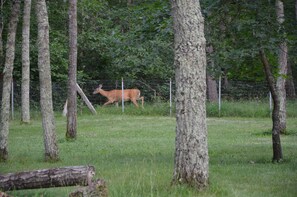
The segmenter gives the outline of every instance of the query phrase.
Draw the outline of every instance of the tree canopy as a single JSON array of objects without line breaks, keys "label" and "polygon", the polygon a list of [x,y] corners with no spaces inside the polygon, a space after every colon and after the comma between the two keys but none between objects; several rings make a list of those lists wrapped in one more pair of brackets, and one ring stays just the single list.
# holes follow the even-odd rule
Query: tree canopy
[{"label": "tree canopy", "polygon": [[[160,79],[174,78],[173,53],[173,33],[171,11],[171,5],[169,0],[138,0],[129,5],[126,1],[110,0],[83,0],[78,2],[78,70],[77,80],[115,79],[126,78],[143,80]],[[201,2],[202,11],[205,19],[205,34],[208,46],[212,46],[214,50],[206,56],[213,61],[215,66],[207,68],[213,76],[218,77],[223,71],[230,79],[251,80],[264,80],[264,73],[258,53],[260,45],[267,50],[267,55],[273,66],[277,68],[277,58],[278,44],[282,39],[287,39],[289,50],[289,60],[292,66],[294,79],[297,75],[296,62],[296,44],[297,36],[295,11],[294,6],[295,0],[284,1],[286,21],[281,29],[277,25],[274,1],[221,0],[215,1],[206,0]],[[47,1],[48,6],[50,29],[50,44],[52,77],[53,81],[66,80],[68,71],[68,1]],[[37,65],[37,30],[36,16],[32,14],[30,43],[31,80],[36,82],[38,78]],[[3,18],[3,27],[2,40],[5,46],[8,24],[8,18],[10,11],[10,1],[1,1],[1,18]],[[21,28],[18,28],[17,41],[16,62],[14,72],[14,79],[21,79]],[[283,31],[287,32],[281,35]]]}]

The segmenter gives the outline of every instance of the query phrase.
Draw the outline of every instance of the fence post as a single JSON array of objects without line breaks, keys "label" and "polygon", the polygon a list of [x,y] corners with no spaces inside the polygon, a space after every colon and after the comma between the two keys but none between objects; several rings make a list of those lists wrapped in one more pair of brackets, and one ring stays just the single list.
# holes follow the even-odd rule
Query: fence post
[{"label": "fence post", "polygon": [[219,101],[218,105],[219,103],[219,118],[221,115],[221,76],[219,76],[219,98],[218,103]]},{"label": "fence post", "polygon": [[122,77],[122,113],[124,113],[124,82]]},{"label": "fence post", "polygon": [[170,77],[170,84],[169,82],[170,90],[170,117],[172,114],[172,81]]}]

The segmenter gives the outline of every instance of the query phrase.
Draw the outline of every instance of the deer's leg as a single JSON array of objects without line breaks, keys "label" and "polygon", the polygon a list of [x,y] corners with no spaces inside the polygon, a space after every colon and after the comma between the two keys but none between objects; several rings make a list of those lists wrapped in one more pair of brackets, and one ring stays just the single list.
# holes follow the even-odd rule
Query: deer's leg
[{"label": "deer's leg", "polygon": [[114,101],[111,100],[107,101],[107,102],[103,104],[103,106],[114,103]]},{"label": "deer's leg", "polygon": [[139,98],[142,102],[142,108],[144,108],[144,97],[143,96]]},{"label": "deer's leg", "polygon": [[131,99],[131,100],[136,107],[138,108],[139,107],[136,99]]}]

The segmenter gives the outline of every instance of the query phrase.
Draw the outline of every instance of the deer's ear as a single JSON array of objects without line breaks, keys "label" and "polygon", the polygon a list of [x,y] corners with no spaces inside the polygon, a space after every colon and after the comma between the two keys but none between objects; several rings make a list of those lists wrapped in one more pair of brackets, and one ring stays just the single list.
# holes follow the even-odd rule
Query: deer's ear
[{"label": "deer's ear", "polygon": [[100,90],[102,88],[102,84],[101,83],[98,87]]}]

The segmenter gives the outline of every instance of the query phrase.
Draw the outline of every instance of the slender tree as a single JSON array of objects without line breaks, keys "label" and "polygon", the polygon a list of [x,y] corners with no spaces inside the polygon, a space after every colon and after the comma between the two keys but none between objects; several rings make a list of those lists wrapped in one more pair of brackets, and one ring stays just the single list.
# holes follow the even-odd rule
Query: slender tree
[{"label": "slender tree", "polygon": [[23,27],[22,34],[23,41],[22,48],[22,84],[21,88],[22,96],[22,116],[21,120],[25,123],[29,123],[30,121],[30,104],[29,100],[30,80],[30,42],[29,44],[30,36],[30,22],[31,4],[31,0],[25,0],[24,3]]},{"label": "slender tree", "polygon": [[55,123],[53,108],[52,97],[52,90],[51,77],[50,62],[49,39],[49,27],[47,9],[45,0],[36,0],[36,10],[38,26],[38,64],[40,84],[40,99],[42,118],[42,122],[44,134],[45,156],[45,161],[54,161],[59,159],[58,154],[58,148],[56,140]]},{"label": "slender tree", "polygon": [[76,82],[77,60],[77,0],[69,0],[69,52],[68,85],[68,102],[67,109],[68,113],[67,114],[67,127],[66,138],[71,139],[75,139],[77,135],[77,99]]},{"label": "slender tree", "polygon": [[20,0],[12,0],[12,8],[11,13],[8,30],[8,34],[6,47],[6,51],[5,66],[3,72],[3,85],[2,96],[0,124],[0,161],[4,161],[8,159],[8,141],[9,127],[10,105],[10,98],[12,79],[13,66],[15,57],[15,42],[17,26],[19,18],[20,6]]},{"label": "slender tree", "polygon": [[174,38],[175,54],[174,63],[176,71],[176,118],[177,124],[176,129],[175,152],[173,183],[188,184],[200,190],[208,186],[208,167],[209,163],[208,152],[205,102],[206,98],[206,54],[205,49],[206,41],[204,35],[204,20],[201,13],[200,2],[197,0],[172,0],[172,9],[174,25]]},{"label": "slender tree", "polygon": [[3,41],[2,34],[4,26],[3,25],[4,21],[3,23],[3,7],[4,3],[3,0],[0,0],[0,67],[2,67],[4,63],[4,56]]},{"label": "slender tree", "polygon": [[[287,58],[288,50],[287,44],[284,37],[281,41],[279,45],[278,60],[278,71],[279,69],[278,76],[276,82],[277,93],[279,94],[280,110],[279,109],[280,127],[280,132],[285,134],[286,130],[286,90],[285,86],[286,82],[286,78],[288,67],[287,65],[288,57]],[[285,19],[283,2],[280,0],[276,0],[275,4],[276,8],[277,21],[279,25],[280,31],[281,36],[283,37],[284,32],[284,29],[283,24]]]},{"label": "slender tree", "polygon": [[279,112],[281,108],[280,105],[280,100],[279,102],[280,97],[277,90],[276,81],[273,75],[272,70],[272,69],[265,54],[265,53],[264,49],[260,49],[260,57],[263,64],[264,69],[269,86],[270,91],[273,99],[273,103],[272,122],[273,122],[272,133],[273,154],[273,162],[280,162],[283,158],[280,134],[282,128],[281,124],[281,120],[279,116]]}]

